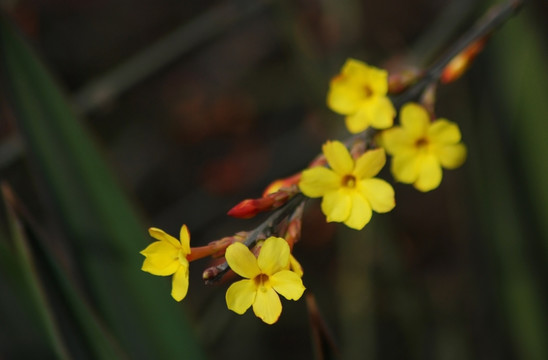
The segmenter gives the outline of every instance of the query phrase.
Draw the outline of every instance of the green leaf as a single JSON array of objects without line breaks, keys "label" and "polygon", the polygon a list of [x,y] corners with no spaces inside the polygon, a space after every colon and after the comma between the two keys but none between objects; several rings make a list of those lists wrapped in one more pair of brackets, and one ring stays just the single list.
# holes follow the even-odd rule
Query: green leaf
[{"label": "green leaf", "polygon": [[73,261],[80,266],[91,294],[93,302],[130,358],[163,358],[183,356],[194,359],[202,357],[182,307],[170,298],[166,282],[141,272],[142,256],[138,254],[149,242],[144,229],[133,209],[106,165],[92,140],[69,106],[51,77],[22,38],[4,18],[0,21],[0,64],[9,103],[13,107],[17,122],[36,170],[35,176],[41,181],[51,205],[51,211],[58,215],[75,257]]}]

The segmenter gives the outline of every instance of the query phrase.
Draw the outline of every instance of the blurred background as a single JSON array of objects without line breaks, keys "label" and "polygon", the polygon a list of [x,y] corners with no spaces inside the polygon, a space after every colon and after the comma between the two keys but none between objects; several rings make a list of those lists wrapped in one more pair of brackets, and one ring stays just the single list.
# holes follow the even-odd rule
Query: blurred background
[{"label": "blurred background", "polygon": [[[242,199],[258,197],[270,181],[298,172],[318,153],[324,140],[347,138],[342,117],[328,110],[324,103],[329,81],[349,56],[395,72],[411,66],[427,67],[497,1],[452,0],[322,1],[280,1],[22,0],[2,0],[0,63],[0,174],[3,204],[0,213],[0,359],[49,358],[235,359],[330,358],[337,352],[328,345],[322,353],[314,343],[305,300],[284,303],[279,323],[267,327],[249,311],[242,317],[226,309],[224,296],[228,283],[205,287],[200,279],[208,261],[191,263],[189,296],[180,304],[169,298],[170,281],[140,271],[143,258],[138,252],[151,242],[145,229],[154,225],[176,236],[182,223],[189,225],[193,247],[242,231],[252,229],[264,219],[242,220],[228,218],[225,213]],[[317,303],[342,359],[548,359],[548,161],[548,71],[548,2],[531,1],[493,37],[470,70],[457,82],[438,88],[436,114],[459,123],[470,154],[463,168],[445,172],[441,187],[426,194],[396,183],[385,168],[381,175],[395,186],[397,206],[391,213],[376,216],[360,233],[325,221],[317,202],[309,202],[303,223],[303,235],[294,252],[304,267],[304,284]]]}]

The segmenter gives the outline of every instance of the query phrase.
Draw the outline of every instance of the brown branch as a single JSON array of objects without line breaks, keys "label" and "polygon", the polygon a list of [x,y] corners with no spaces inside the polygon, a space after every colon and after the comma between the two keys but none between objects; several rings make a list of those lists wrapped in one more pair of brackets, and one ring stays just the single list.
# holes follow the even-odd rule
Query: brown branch
[{"label": "brown branch", "polygon": [[[275,228],[291,215],[306,199],[302,193],[298,193],[283,206],[281,207],[271,215],[260,225],[249,233],[247,237],[243,242],[249,249],[255,246],[258,241],[263,240],[275,234]],[[220,280],[228,271],[230,269],[226,261],[223,263],[209,268],[205,270],[202,277],[206,284],[211,284]]]},{"label": "brown branch", "polygon": [[526,0],[514,0],[494,7],[489,11],[470,29],[436,62],[425,72],[423,77],[418,82],[411,86],[399,96],[394,96],[392,99],[394,106],[398,108],[407,102],[418,98],[421,94],[429,85],[438,81],[444,69],[454,57],[458,55],[469,46],[480,39],[490,34],[502,25],[514,15],[515,15],[524,4]]}]

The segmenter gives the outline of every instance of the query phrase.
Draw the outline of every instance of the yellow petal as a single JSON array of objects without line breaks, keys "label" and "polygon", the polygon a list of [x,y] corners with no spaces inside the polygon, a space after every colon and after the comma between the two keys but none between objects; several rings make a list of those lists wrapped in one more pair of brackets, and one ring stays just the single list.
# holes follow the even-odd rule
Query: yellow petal
[{"label": "yellow petal", "polygon": [[164,241],[155,241],[142,251],[140,253],[146,257],[142,267],[142,270],[153,274],[163,276],[172,274],[177,270],[179,265],[178,256],[178,249],[173,246],[170,242]]},{"label": "yellow petal", "polygon": [[359,157],[356,161],[355,168],[353,174],[359,179],[369,178],[375,176],[382,168],[386,162],[386,158],[384,149],[375,149],[367,151]]},{"label": "yellow petal", "polygon": [[188,290],[189,280],[188,266],[188,262],[186,262],[186,265],[181,265],[174,275],[173,274],[171,296],[177,301],[181,301],[186,295]]},{"label": "yellow petal", "polygon": [[327,104],[330,109],[340,114],[345,115],[355,113],[363,100],[363,89],[362,91],[342,76],[337,76],[331,82],[327,97]]},{"label": "yellow petal", "polygon": [[435,152],[441,164],[445,168],[450,169],[454,169],[462,165],[466,159],[467,151],[466,147],[462,144],[457,144],[455,145],[450,145],[436,148]]},{"label": "yellow petal", "polygon": [[294,272],[300,277],[302,277],[304,274],[303,269],[301,265],[293,255],[290,255],[289,269]]},{"label": "yellow petal", "polygon": [[344,189],[341,189],[325,194],[322,200],[321,207],[322,211],[326,216],[328,222],[342,222],[346,220],[350,214],[351,206],[351,198],[348,191]]},{"label": "yellow petal", "polygon": [[261,248],[257,261],[259,268],[262,274],[271,275],[287,267],[289,263],[290,251],[289,245],[283,238],[275,237],[269,237],[264,243]]},{"label": "yellow petal", "polygon": [[373,92],[376,95],[385,96],[388,90],[388,71],[371,66],[367,66],[368,70],[368,86]]},{"label": "yellow petal", "polygon": [[429,140],[435,144],[439,144],[450,145],[458,143],[461,139],[461,134],[458,125],[445,119],[438,119],[432,123],[427,132]]},{"label": "yellow petal", "polygon": [[253,310],[256,316],[260,318],[267,324],[272,324],[276,322],[281,314],[282,308],[281,302],[278,295],[275,290],[271,287],[263,287],[261,290],[257,291],[255,299],[253,303]]},{"label": "yellow petal", "polygon": [[345,175],[351,173],[353,169],[354,165],[354,161],[346,147],[341,142],[337,141],[327,141],[322,147],[323,152],[326,158],[329,165],[333,170],[333,171],[339,175]]},{"label": "yellow petal", "polygon": [[190,234],[186,225],[183,225],[180,230],[180,243],[184,254],[186,255],[190,254]]},{"label": "yellow petal", "polygon": [[148,258],[146,258],[143,263],[141,270],[158,276],[166,276],[174,274],[177,270],[179,268],[180,264],[178,260],[172,261],[168,263],[159,263],[157,264],[153,262]]},{"label": "yellow petal", "polygon": [[372,215],[372,211],[370,206],[367,200],[357,191],[352,191],[352,206],[351,211],[348,218],[344,222],[344,224],[353,229],[360,230],[370,221]]},{"label": "yellow petal", "polygon": [[369,112],[365,108],[361,107],[356,113],[350,114],[345,117],[345,124],[348,131],[353,134],[356,134],[361,132],[368,128],[371,124],[371,120]]},{"label": "yellow petal", "polygon": [[386,70],[380,69],[369,65],[357,59],[349,58],[343,66],[341,73],[348,81],[354,83],[362,89],[367,88],[375,94],[382,95],[386,95],[388,88],[388,74]]},{"label": "yellow petal", "polygon": [[391,171],[393,175],[396,180],[401,182],[410,184],[415,182],[419,175],[421,162],[419,152],[407,151],[403,153],[398,155],[394,155],[391,162]]},{"label": "yellow petal", "polygon": [[246,278],[251,279],[260,274],[260,270],[257,264],[257,260],[250,250],[243,244],[239,242],[235,242],[228,247],[225,253],[225,257],[228,264],[233,271],[239,275]]},{"label": "yellow petal", "polygon": [[370,81],[370,66],[363,62],[359,60],[352,58],[348,58],[343,66],[341,70],[341,74],[347,78],[357,83],[365,83]]},{"label": "yellow petal", "polygon": [[390,184],[383,180],[375,178],[367,179],[360,181],[359,186],[360,191],[368,201],[373,210],[379,213],[384,213],[392,210],[395,206],[395,199],[394,190]]},{"label": "yellow petal", "polygon": [[442,172],[440,164],[434,155],[428,155],[423,158],[420,168],[420,172],[417,181],[413,184],[416,189],[424,192],[432,190],[438,187],[441,182],[442,176]]},{"label": "yellow petal", "polygon": [[303,171],[298,185],[303,194],[309,197],[314,198],[323,196],[327,192],[332,191],[340,187],[341,181],[341,177],[331,170],[320,166],[312,168]]},{"label": "yellow petal", "polygon": [[369,122],[371,127],[378,129],[387,129],[393,125],[393,120],[396,114],[395,108],[391,102],[387,97],[383,96],[377,96],[370,99],[367,103],[367,111],[369,114]]},{"label": "yellow petal", "polygon": [[305,289],[300,276],[292,271],[286,270],[278,272],[270,277],[270,282],[275,291],[289,300],[298,300],[302,295]]},{"label": "yellow petal", "polygon": [[180,246],[180,242],[172,236],[166,233],[162,230],[157,228],[151,227],[150,229],[149,227],[149,232],[150,236],[156,239],[161,241],[165,241],[171,244],[175,247],[179,248]]},{"label": "yellow petal", "polygon": [[402,108],[400,112],[400,121],[402,126],[409,136],[414,140],[425,136],[430,123],[430,118],[425,108],[420,105],[416,103],[406,103]]},{"label": "yellow petal", "polygon": [[392,155],[395,155],[399,153],[410,149],[414,149],[415,139],[411,138],[403,128],[399,126],[396,126],[390,129],[384,130],[381,134],[381,143],[388,153]]},{"label": "yellow petal", "polygon": [[241,315],[252,305],[255,300],[257,289],[257,287],[254,280],[245,279],[236,282],[231,285],[228,289],[225,297],[228,309],[229,309]]}]

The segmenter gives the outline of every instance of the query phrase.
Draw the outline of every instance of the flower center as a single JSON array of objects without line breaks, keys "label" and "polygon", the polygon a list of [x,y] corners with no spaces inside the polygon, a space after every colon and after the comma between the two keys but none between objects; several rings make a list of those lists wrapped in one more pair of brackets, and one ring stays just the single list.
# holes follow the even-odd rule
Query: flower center
[{"label": "flower center", "polygon": [[419,138],[415,143],[415,147],[419,148],[420,149],[427,147],[429,143],[427,138]]},{"label": "flower center", "polygon": [[368,98],[372,96],[373,94],[373,92],[369,85],[365,85],[367,86],[364,86],[363,90],[364,90],[365,97]]},{"label": "flower center", "polygon": [[255,284],[257,287],[259,289],[264,292],[265,291],[267,290],[266,284],[269,282],[269,276],[265,274],[258,274],[254,279]]},{"label": "flower center", "polygon": [[350,174],[349,175],[345,175],[342,180],[342,186],[349,188],[354,188],[356,185],[356,179],[354,175]]}]

